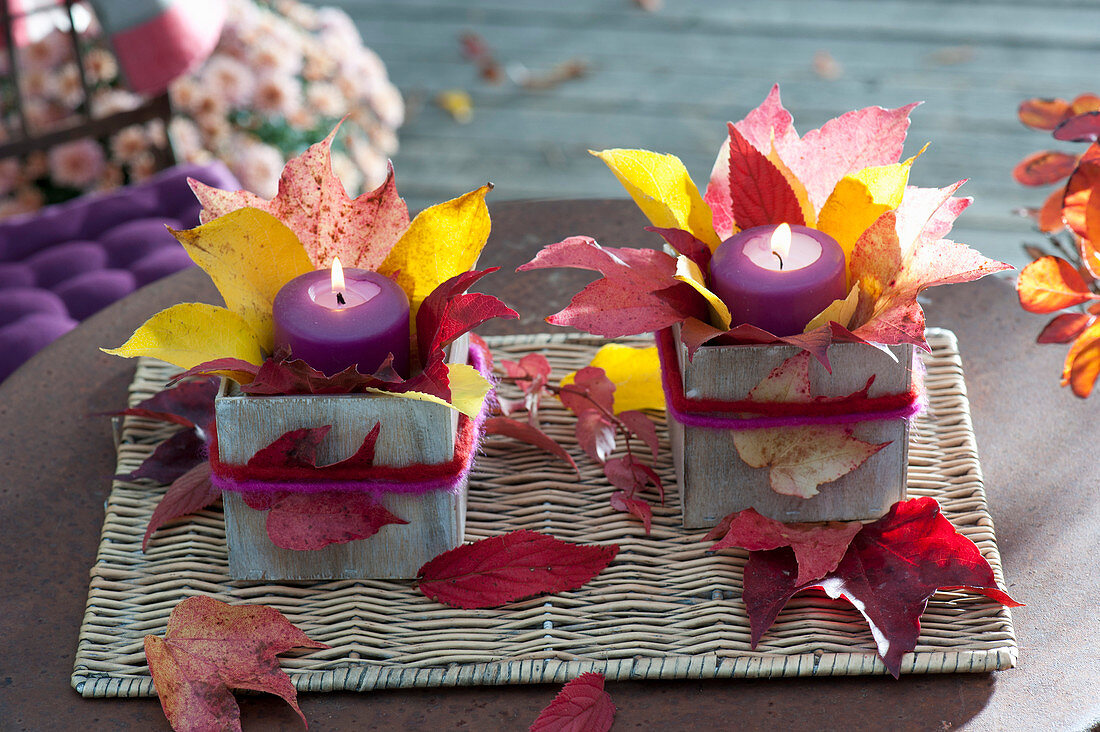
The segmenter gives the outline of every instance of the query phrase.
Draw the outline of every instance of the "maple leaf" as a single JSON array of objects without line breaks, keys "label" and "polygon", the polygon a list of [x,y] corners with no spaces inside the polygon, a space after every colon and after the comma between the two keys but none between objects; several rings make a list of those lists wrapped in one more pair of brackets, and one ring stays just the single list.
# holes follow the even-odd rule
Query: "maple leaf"
[{"label": "maple leaf", "polygon": [[789,599],[805,588],[820,587],[831,597],[848,599],[870,624],[879,654],[892,675],[899,676],[902,657],[914,648],[920,632],[920,619],[932,595],[939,589],[970,589],[1008,606],[1021,605],[998,588],[991,568],[974,543],[962,535],[943,517],[935,499],[926,497],[895,503],[882,519],[866,525],[855,535],[837,568],[822,578],[801,586],[797,585],[793,551],[786,548],[760,552],[751,551],[745,567],[743,595],[750,621],[753,648]]},{"label": "maple leaf", "polygon": [[608,565],[618,553],[619,545],[576,545],[530,530],[521,530],[463,545],[440,555],[423,565],[418,572],[420,590],[429,598],[448,605],[467,609],[496,607],[517,600],[538,595],[576,589],[587,583]]},{"label": "maple leaf", "polygon": [[274,694],[285,700],[305,723],[305,718],[296,701],[296,691],[289,677],[279,666],[276,656],[293,648],[326,649],[327,645],[310,639],[275,609],[261,605],[233,606],[202,595],[187,598],[174,607],[164,637],[145,635],[144,650],[163,710],[174,730],[240,730],[240,710],[229,689],[244,689]]},{"label": "maple leaf", "polygon": [[257,510],[268,510],[265,526],[271,542],[281,548],[300,551],[317,550],[332,544],[342,544],[371,537],[386,525],[409,523],[387,510],[371,495],[359,492],[324,491],[311,493],[279,492],[272,495],[241,494],[247,505]]},{"label": "maple leaf", "polygon": [[605,277],[589,284],[573,298],[569,306],[546,320],[552,324],[573,326],[594,334],[611,338],[663,329],[703,311],[706,303],[689,286],[674,279],[677,260],[657,250],[600,247],[592,238],[578,236],[544,247],[533,260],[520,266],[517,272],[554,267],[569,267],[599,271]]},{"label": "maple leaf", "polygon": [[162,525],[176,518],[194,513],[216,502],[221,497],[221,490],[212,484],[210,463],[203,458],[199,463],[173,481],[151,516],[142,540],[142,552],[146,551],[151,537]]},{"label": "maple leaf", "polygon": [[616,710],[610,696],[604,689],[605,678],[602,674],[590,672],[581,675],[564,685],[551,703],[539,715],[529,728],[530,732],[607,732],[612,727]]},{"label": "maple leaf", "polygon": [[659,444],[656,426],[643,412],[632,410],[617,413],[617,418],[627,430],[641,440],[649,447],[654,460],[658,458]]},{"label": "maple leaf", "polygon": [[324,140],[309,147],[303,154],[288,161],[280,177],[278,195],[269,201],[246,191],[231,192],[213,188],[190,178],[189,184],[203,207],[201,218],[204,223],[244,207],[258,208],[276,217],[294,232],[315,268],[328,268],[334,256],[338,256],[345,267],[356,267],[377,271],[410,224],[407,207],[397,193],[392,163],[385,181],[375,190],[350,199],[331,166],[331,145],[339,128],[338,124]]},{"label": "maple leaf", "polygon": [[531,424],[504,417],[488,417],[484,424],[485,433],[502,435],[523,441],[536,447],[567,462],[573,470],[579,472],[576,463],[566,450],[558,443],[535,426]]},{"label": "maple leaf", "polygon": [[763,516],[750,508],[725,516],[703,539],[708,541],[718,539],[709,551],[713,552],[732,547],[738,547],[751,551],[764,551],[787,547],[792,549],[797,565],[796,585],[801,586],[824,577],[838,566],[854,536],[863,526],[861,522],[837,522],[783,523]]}]

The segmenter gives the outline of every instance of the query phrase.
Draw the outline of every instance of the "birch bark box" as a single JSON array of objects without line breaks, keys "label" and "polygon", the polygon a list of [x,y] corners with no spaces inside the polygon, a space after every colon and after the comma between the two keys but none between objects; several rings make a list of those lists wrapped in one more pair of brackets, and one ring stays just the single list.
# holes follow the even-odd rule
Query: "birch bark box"
[{"label": "birch bark box", "polygon": [[[735,447],[732,431],[680,424],[669,415],[670,439],[681,497],[684,528],[710,528],[728,514],[751,507],[764,516],[784,522],[844,521],[876,519],[884,515],[892,504],[905,498],[910,418],[856,422],[851,425],[853,436],[868,443],[889,443],[854,470],[832,482],[818,486],[818,494],[809,498],[778,494],[769,485],[769,468],[753,468],[742,461]],[[677,333],[675,341],[684,393],[688,399],[741,400],[775,368],[800,351],[797,347],[782,345],[702,346],[690,361]],[[862,389],[873,374],[875,378],[867,396],[871,398],[910,392],[912,384],[912,345],[889,346],[897,362],[881,351],[865,344],[840,343],[830,346],[828,353],[832,368],[831,374],[815,359],[811,359],[810,382],[813,396],[843,397]]]},{"label": "birch bark box", "polygon": [[[395,467],[445,463],[453,459],[459,412],[439,404],[392,396],[364,394],[257,396],[235,394],[223,383],[222,393],[215,399],[220,461],[239,466],[289,430],[333,426],[318,448],[317,465],[331,464],[354,454],[376,422],[380,424],[373,464]],[[433,490],[417,494],[383,491],[379,503],[408,524],[387,524],[371,537],[308,551],[283,549],[270,542],[265,525],[267,512],[250,509],[237,491],[222,492],[231,577],[243,580],[302,580],[356,578],[413,578],[424,562],[462,543],[465,529],[467,486],[465,479],[457,490]],[[449,362],[466,363],[468,353],[468,335],[451,344]]]}]

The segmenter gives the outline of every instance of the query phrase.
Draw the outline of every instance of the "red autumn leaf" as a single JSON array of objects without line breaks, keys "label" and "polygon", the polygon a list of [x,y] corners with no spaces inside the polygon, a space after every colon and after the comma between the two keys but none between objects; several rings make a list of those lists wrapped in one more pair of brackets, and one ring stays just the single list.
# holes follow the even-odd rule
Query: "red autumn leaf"
[{"label": "red autumn leaf", "polygon": [[608,565],[618,553],[618,545],[580,545],[569,543],[534,531],[521,530],[483,539],[446,552],[427,562],[418,572],[420,589],[428,597],[444,604],[467,609],[496,607],[513,601],[544,594],[576,589],[587,583]]},{"label": "red autumn leaf", "polygon": [[604,689],[604,675],[590,671],[565,684],[549,706],[544,709],[530,727],[528,732],[606,732],[612,728],[616,709],[610,697]]},{"label": "red autumn leaf", "polygon": [[1053,133],[1053,137],[1058,140],[1076,142],[1096,142],[1100,136],[1100,111],[1090,111],[1075,116],[1060,123]]},{"label": "red autumn leaf", "polygon": [[731,547],[738,547],[751,551],[764,551],[787,547],[792,549],[798,567],[795,585],[801,586],[824,577],[838,566],[854,536],[863,527],[860,522],[783,523],[763,516],[751,508],[725,516],[703,539],[718,540],[708,551],[714,552]]},{"label": "red autumn leaf", "polygon": [[691,233],[680,229],[653,227],[645,227],[646,231],[659,234],[676,252],[687,257],[699,267],[702,272],[708,272],[712,253],[710,247],[704,242],[698,239]]},{"label": "red autumn leaf", "polygon": [[[387,388],[390,383],[374,376],[361,374],[354,365],[330,376],[312,367],[303,360],[293,358],[293,354],[286,350],[278,350],[260,366],[251,382],[240,387],[243,394],[254,395],[335,394],[348,393],[360,393],[367,387]],[[380,368],[387,374],[392,372],[389,359]]]},{"label": "red autumn leaf", "polygon": [[564,405],[578,416],[587,411],[595,410],[605,414],[613,414],[615,384],[609,379],[603,369],[598,367],[589,366],[581,369],[575,373],[573,382],[562,387],[558,396]]},{"label": "red autumn leaf", "polygon": [[552,368],[546,356],[540,353],[529,353],[522,357],[519,362],[513,362],[509,360],[502,360],[501,363],[509,377],[517,378],[516,386],[526,393],[540,390],[548,381]]},{"label": "red autumn leaf", "polygon": [[194,513],[217,501],[221,494],[221,490],[214,486],[211,480],[211,469],[209,461],[202,461],[173,482],[158,504],[150,519],[142,541],[142,552],[146,551],[151,537],[160,526],[174,519]]},{"label": "red autumn leaf", "polygon": [[675,279],[676,262],[673,257],[657,250],[602,247],[589,237],[578,236],[544,247],[533,260],[520,266],[517,271],[559,267],[568,267],[598,271],[605,277],[589,284],[573,298],[569,306],[546,319],[552,324],[574,327],[596,335],[614,337],[656,331],[705,311],[705,300],[688,285]]},{"label": "red autumn leaf", "polygon": [[630,455],[625,455],[607,460],[604,465],[604,473],[610,483],[632,497],[637,493],[643,491],[648,485],[652,485],[658,493],[663,506],[665,498],[664,487],[658,474],[650,467],[636,460]]},{"label": "red autumn leaf", "polygon": [[350,199],[331,166],[331,145],[339,128],[338,124],[324,140],[311,146],[301,155],[288,161],[282,172],[277,196],[270,202],[246,191],[222,191],[189,178],[190,186],[204,208],[201,215],[203,223],[243,207],[258,208],[276,217],[296,234],[316,268],[328,268],[334,256],[339,256],[343,266],[377,270],[395,244],[409,227],[408,209],[397,193],[392,164],[386,179],[379,188]]},{"label": "red autumn leaf", "polygon": [[485,433],[502,435],[528,443],[548,453],[560,458],[570,465],[574,470],[579,472],[574,460],[562,446],[535,426],[530,424],[505,417],[490,417],[485,420]]},{"label": "red autumn leaf", "polygon": [[416,333],[420,360],[425,364],[434,359],[443,360],[445,346],[472,329],[492,318],[514,319],[519,317],[517,313],[493,296],[479,293],[466,293],[467,289],[487,274],[497,271],[499,266],[480,271],[468,271],[451,278],[437,286],[423,301],[416,314]]},{"label": "red autumn leaf", "polygon": [[306,428],[291,430],[286,432],[269,445],[256,452],[248,461],[248,467],[316,467],[316,452],[320,443],[331,429],[331,425],[325,425],[317,428]]},{"label": "red autumn leaf", "polygon": [[837,568],[823,578],[799,587],[795,582],[794,553],[787,548],[761,552],[750,552],[744,575],[744,598],[750,621],[753,648],[789,599],[803,588],[820,587],[832,598],[847,598],[869,622],[884,664],[893,676],[899,676],[902,657],[915,647],[920,631],[920,619],[931,596],[939,589],[970,589],[1011,607],[1020,605],[997,587],[991,568],[974,543],[960,534],[940,512],[936,499],[926,497],[896,503],[882,519],[862,527],[852,540]]},{"label": "red autumn leaf", "polygon": [[1025,125],[1034,129],[1047,130],[1053,130],[1062,122],[1073,114],[1070,103],[1063,99],[1057,98],[1032,98],[1024,101],[1019,105],[1018,114],[1020,121]]},{"label": "red autumn leaf", "polygon": [[1088,326],[1093,320],[1092,316],[1082,313],[1064,313],[1055,316],[1043,329],[1037,339],[1037,343],[1067,343],[1078,337]]},{"label": "red autumn leaf", "polygon": [[1074,170],[1077,164],[1077,156],[1058,151],[1047,150],[1034,153],[1028,156],[1015,166],[1012,173],[1015,180],[1023,185],[1032,186],[1039,186],[1057,182],[1068,177]]},{"label": "red autumn leaf", "polygon": [[657,459],[659,448],[659,444],[656,426],[651,419],[642,412],[635,410],[627,410],[616,415],[629,431],[640,439],[650,448],[653,459]]},{"label": "red autumn leaf", "polygon": [[1021,306],[1027,311],[1035,313],[1049,313],[1086,302],[1098,298],[1090,290],[1078,271],[1068,262],[1058,257],[1048,256],[1032,262],[1021,271],[1017,284],[1017,290]]},{"label": "red autumn leaf", "polygon": [[275,545],[290,550],[316,550],[332,544],[342,544],[371,537],[385,525],[409,523],[390,512],[371,495],[359,492],[326,491],[314,493],[299,493],[283,492],[275,495],[274,499],[257,504],[254,497],[248,496],[245,501],[252,507],[271,505],[266,520],[267,535]]},{"label": "red autumn leaf", "polygon": [[1067,355],[1063,370],[1062,386],[1069,385],[1077,397],[1086,398],[1090,395],[1098,377],[1100,377],[1100,319],[1090,325],[1075,341]]},{"label": "red autumn leaf", "polygon": [[179,431],[157,446],[149,457],[144,461],[140,467],[121,478],[128,480],[149,479],[161,484],[169,485],[198,465],[206,461],[206,443],[194,430],[188,428]]},{"label": "red autumn leaf", "polygon": [[240,384],[246,384],[253,380],[258,372],[260,367],[240,359],[226,357],[203,362],[169,379],[168,385],[171,386],[180,381],[192,377],[199,376],[228,375]]},{"label": "red autumn leaf", "polygon": [[629,495],[623,491],[616,491],[610,496],[609,503],[615,510],[633,515],[642,521],[647,535],[651,533],[652,509],[648,502],[642,499]]},{"label": "red autumn leaf", "polygon": [[290,679],[280,667],[276,656],[293,648],[325,649],[330,646],[310,639],[275,609],[259,605],[231,606],[206,596],[194,596],[181,601],[172,611],[164,638],[148,635],[144,641],[145,655],[166,717],[175,730],[240,730],[240,710],[229,689],[243,689],[274,694],[285,700],[306,723],[296,700],[296,691]]},{"label": "red autumn leaf", "polygon": [[610,456],[615,449],[616,437],[616,426],[600,413],[594,410],[581,412],[578,416],[575,431],[576,437],[579,445],[591,459],[599,463],[604,463]]},{"label": "red autumn leaf", "polygon": [[731,202],[735,225],[743,230],[757,226],[784,223],[801,225],[805,223],[801,207],[791,186],[782,173],[762,152],[758,150],[730,123],[728,127],[730,139],[729,178]]},{"label": "red autumn leaf", "polygon": [[179,424],[188,427],[198,427],[203,430],[207,429],[214,418],[214,399],[219,388],[217,383],[209,378],[195,381],[186,381],[172,388],[162,390],[133,407],[111,414],[116,415],[129,415]]}]

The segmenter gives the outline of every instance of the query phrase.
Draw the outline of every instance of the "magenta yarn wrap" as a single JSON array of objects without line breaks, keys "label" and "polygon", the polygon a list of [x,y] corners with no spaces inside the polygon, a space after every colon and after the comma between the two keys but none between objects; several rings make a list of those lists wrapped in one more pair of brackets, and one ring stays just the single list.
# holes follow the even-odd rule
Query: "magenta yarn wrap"
[{"label": "magenta yarn wrap", "polygon": [[[848,413],[840,413],[833,415],[791,415],[779,416],[751,415],[739,416],[708,411],[685,411],[674,406],[671,399],[666,399],[666,410],[669,416],[682,425],[718,430],[740,431],[761,429],[834,424],[849,424],[896,419],[915,419],[928,406],[928,398],[924,383],[925,369],[924,363],[914,349],[912,369],[914,388],[914,398],[909,404],[899,408],[880,411]],[[675,355],[668,352],[659,336],[657,342],[661,368],[662,385],[666,396],[670,393],[672,378],[680,378],[680,370]]]},{"label": "magenta yarn wrap", "polygon": [[[255,479],[231,476],[219,471],[220,462],[211,454],[212,482],[219,490],[247,493],[269,494],[278,492],[307,493],[337,492],[366,493],[376,496],[387,493],[419,495],[434,491],[457,492],[461,489],[473,465],[473,458],[480,444],[486,417],[491,406],[492,396],[491,391],[478,414],[472,419],[465,415],[460,415],[456,438],[454,459],[448,465],[454,465],[453,471],[428,478],[397,479],[391,478],[366,478],[362,480],[326,480],[319,471],[317,480],[283,480]],[[487,349],[471,340],[468,363],[487,379],[491,379],[491,357]],[[434,468],[438,466],[411,465],[405,468],[383,468],[388,474],[399,473],[415,476],[418,468]],[[238,472],[242,472],[242,466],[232,466]]]}]

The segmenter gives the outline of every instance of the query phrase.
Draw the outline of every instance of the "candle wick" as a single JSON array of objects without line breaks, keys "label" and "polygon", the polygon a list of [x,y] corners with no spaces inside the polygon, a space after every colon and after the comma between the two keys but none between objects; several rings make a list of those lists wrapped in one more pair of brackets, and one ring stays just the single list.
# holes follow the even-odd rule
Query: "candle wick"
[{"label": "candle wick", "polygon": [[336,299],[338,304],[340,305],[344,305],[347,303],[346,302],[342,293],[343,292],[337,292],[336,295]]},{"label": "candle wick", "polygon": [[782,256],[777,252],[773,250],[772,253],[776,256],[779,261],[779,270],[783,270],[784,265]]}]

